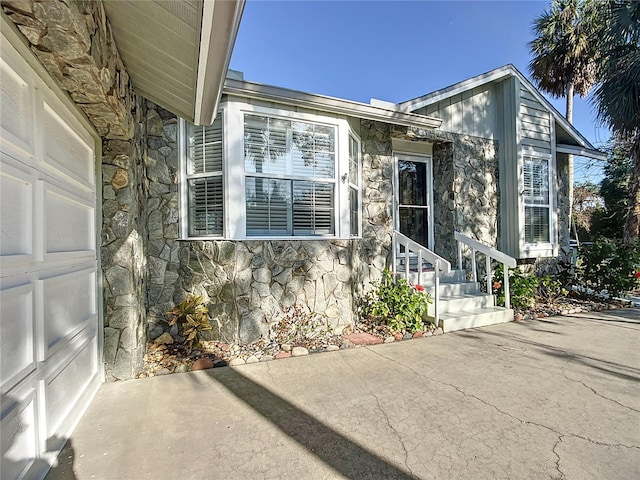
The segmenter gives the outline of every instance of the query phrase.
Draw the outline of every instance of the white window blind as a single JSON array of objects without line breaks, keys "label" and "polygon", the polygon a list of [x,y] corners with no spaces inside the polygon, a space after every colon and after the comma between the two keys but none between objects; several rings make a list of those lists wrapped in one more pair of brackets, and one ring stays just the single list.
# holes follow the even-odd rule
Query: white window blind
[{"label": "white window blind", "polygon": [[306,113],[297,113],[227,101],[223,103],[213,125],[204,127],[191,125],[181,119],[180,136],[182,149],[180,178],[181,184],[181,233],[184,238],[228,238],[232,239],[263,238],[332,237],[347,238],[361,235],[362,207],[360,141],[351,131],[346,120]]},{"label": "white window blind", "polygon": [[222,121],[220,115],[213,125],[207,127],[188,125],[187,132],[187,174],[222,173]]},{"label": "white window blind", "polygon": [[248,236],[307,236],[335,234],[335,217],[336,127],[304,122],[246,114],[244,118],[245,185],[246,213],[246,232]]},{"label": "white window blind", "polygon": [[222,114],[218,114],[214,125],[203,127],[188,124],[186,130],[187,162],[186,166],[189,236],[223,236],[224,199],[223,182],[223,127]]},{"label": "white window blind", "polygon": [[550,242],[550,189],[549,160],[545,159],[526,156],[523,163],[524,169],[524,186],[523,197],[525,208],[525,243],[543,243]]}]

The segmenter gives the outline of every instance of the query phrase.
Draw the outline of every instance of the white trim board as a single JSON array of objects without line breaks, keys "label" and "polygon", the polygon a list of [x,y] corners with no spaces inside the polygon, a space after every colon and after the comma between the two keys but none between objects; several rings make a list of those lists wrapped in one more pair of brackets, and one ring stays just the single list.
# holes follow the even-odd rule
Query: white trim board
[{"label": "white trim board", "polygon": [[313,109],[320,111],[355,117],[403,126],[413,126],[434,129],[440,127],[442,121],[436,118],[414,113],[403,111],[399,109],[392,110],[349,100],[297,91],[273,86],[227,78],[222,94],[234,95],[245,98],[265,100],[287,105],[291,105]]}]

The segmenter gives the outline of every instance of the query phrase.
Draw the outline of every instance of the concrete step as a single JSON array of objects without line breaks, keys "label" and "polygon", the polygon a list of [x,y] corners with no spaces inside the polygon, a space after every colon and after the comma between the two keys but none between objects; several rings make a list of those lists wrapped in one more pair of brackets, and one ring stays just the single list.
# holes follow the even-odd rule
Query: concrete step
[{"label": "concrete step", "polygon": [[[439,292],[441,297],[449,297],[472,294],[479,294],[480,290],[479,283],[475,282],[465,282],[463,283],[441,283],[439,287]],[[424,287],[426,292],[428,292],[433,297],[435,290],[434,284],[425,284]]]},{"label": "concrete step", "polygon": [[495,306],[493,307],[444,313],[441,313],[440,318],[444,333],[463,329],[474,328],[501,323],[505,323],[513,320],[513,310]]},{"label": "concrete step", "polygon": [[[452,270],[451,272],[447,273],[440,272],[440,283],[461,283],[466,282],[466,275],[464,270]],[[420,276],[420,283],[424,286],[432,285],[435,281],[435,272],[431,270],[429,271],[423,271]],[[408,281],[413,284],[418,284],[418,273],[414,271],[409,273]],[[402,277],[404,277],[404,270],[399,266],[397,273]]]},{"label": "concrete step", "polygon": [[[473,294],[468,294],[445,296],[440,296],[440,313],[454,313],[462,311],[481,309],[492,307],[495,305],[495,299],[494,295],[483,293],[475,293]],[[433,316],[435,311],[435,305],[431,303],[428,310],[428,315]]]}]

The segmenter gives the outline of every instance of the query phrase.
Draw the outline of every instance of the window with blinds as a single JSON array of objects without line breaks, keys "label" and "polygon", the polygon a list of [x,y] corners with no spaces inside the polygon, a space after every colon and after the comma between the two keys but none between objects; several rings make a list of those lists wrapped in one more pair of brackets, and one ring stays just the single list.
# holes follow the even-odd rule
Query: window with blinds
[{"label": "window with blinds", "polygon": [[224,199],[223,182],[223,127],[222,113],[219,113],[213,125],[204,127],[187,124],[186,133],[186,175],[188,210],[188,232],[190,237],[211,236],[223,236]]},{"label": "window with blinds", "polygon": [[307,122],[244,114],[244,145],[246,220],[246,236],[302,236],[335,235],[336,141],[336,127]]},{"label": "window with blinds", "polygon": [[541,158],[531,157],[525,156],[523,160],[524,178],[524,187],[523,196],[525,211],[525,243],[545,243],[550,242],[550,187],[549,160]]}]

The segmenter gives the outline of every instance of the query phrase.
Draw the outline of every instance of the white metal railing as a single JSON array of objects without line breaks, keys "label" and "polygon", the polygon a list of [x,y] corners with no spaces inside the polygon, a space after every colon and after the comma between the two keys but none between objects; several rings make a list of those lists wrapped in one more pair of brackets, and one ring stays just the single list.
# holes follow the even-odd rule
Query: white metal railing
[{"label": "white metal railing", "polygon": [[485,255],[486,265],[487,289],[487,293],[492,294],[491,269],[491,258],[503,263],[504,278],[505,307],[510,309],[510,294],[509,285],[508,268],[514,268],[517,264],[515,258],[486,245],[476,240],[455,231],[454,235],[457,242],[458,258],[458,269],[463,270],[462,259],[462,244],[467,245],[471,250],[471,264],[473,281],[477,282],[477,274],[476,253],[479,252]]},{"label": "white metal railing", "polygon": [[[417,284],[421,284],[423,266],[423,262],[428,262],[433,266],[435,283],[434,294],[434,314],[436,327],[439,325],[439,296],[440,272],[450,273],[451,269],[451,263],[420,244],[407,237],[398,231],[394,230],[393,239],[393,246],[394,260],[392,264],[394,279],[397,273],[397,260],[404,258],[404,276],[409,282],[410,266],[411,261],[415,259],[417,267]],[[404,252],[400,252],[400,246],[404,246]]]}]

